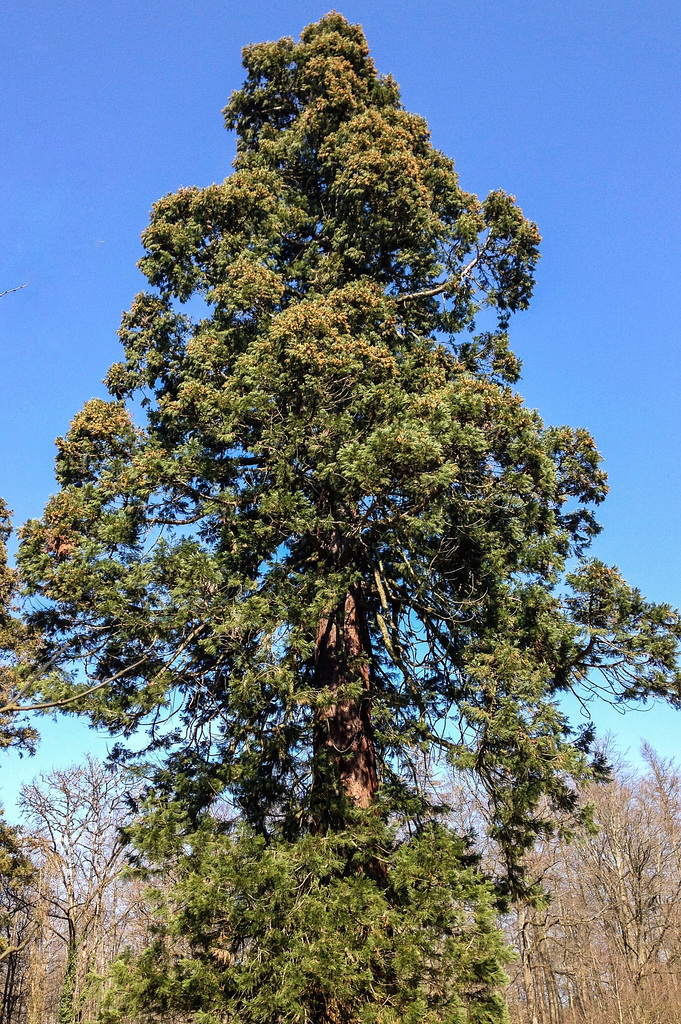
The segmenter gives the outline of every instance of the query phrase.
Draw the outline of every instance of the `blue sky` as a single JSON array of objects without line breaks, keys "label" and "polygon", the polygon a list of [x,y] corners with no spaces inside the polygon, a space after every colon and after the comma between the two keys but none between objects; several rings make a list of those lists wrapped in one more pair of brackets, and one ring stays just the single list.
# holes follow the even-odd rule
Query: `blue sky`
[{"label": "blue sky", "polygon": [[[513,193],[544,235],[535,301],[512,325],[512,344],[525,363],[521,392],[548,422],[586,426],[593,432],[610,476],[611,494],[600,516],[606,528],[594,551],[653,599],[681,604],[679,414],[679,302],[681,215],[681,7],[672,0],[548,3],[544,0],[350,1],[337,8],[363,25],[377,66],[401,83],[404,105],[427,118],[436,145],[455,158],[463,187],[482,195],[499,186]],[[29,287],[0,299],[0,491],[20,521],[39,513],[53,486],[54,439],[88,398],[104,393],[101,381],[109,364],[119,358],[116,334],[121,312],[144,283],[134,265],[141,254],[139,239],[153,201],[179,186],[217,182],[229,174],[234,140],[222,127],[221,109],[241,82],[240,49],[244,44],[298,33],[328,10],[326,3],[262,0],[258,3],[160,0],[114,0],[109,4],[12,0],[4,12],[0,45],[0,291],[26,283]],[[69,719],[46,724],[41,754],[33,760],[2,755],[0,793],[10,812],[17,784],[48,766],[77,758],[90,745],[101,754],[106,744]],[[664,754],[675,754],[681,717],[665,708],[625,717],[595,708],[596,721],[634,751],[643,735]]]}]

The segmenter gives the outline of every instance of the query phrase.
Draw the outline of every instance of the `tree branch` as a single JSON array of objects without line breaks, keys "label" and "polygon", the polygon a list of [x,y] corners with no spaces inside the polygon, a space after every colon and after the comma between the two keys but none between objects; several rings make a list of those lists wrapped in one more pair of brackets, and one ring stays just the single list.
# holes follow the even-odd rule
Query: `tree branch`
[{"label": "tree branch", "polygon": [[0,963],[1,963],[10,956],[15,953],[21,952],[29,943],[35,935],[35,929],[29,933],[26,939],[14,946],[9,946],[0,953]]},{"label": "tree branch", "polygon": [[396,298],[396,302],[403,302],[416,299],[434,297],[443,293],[449,290],[452,291],[458,290],[461,285],[480,261],[486,249],[486,244],[470,263],[464,267],[458,278],[451,278],[439,285],[433,288],[401,295]]},{"label": "tree branch", "polygon": [[[120,678],[128,674],[141,665],[147,660],[145,656],[117,673],[83,691],[71,697],[30,705],[24,705],[14,702],[9,702],[0,709],[0,714],[15,712],[22,713],[28,711],[44,710],[52,708],[60,708],[84,698],[101,689]],[[175,660],[176,654],[172,660]]]}]

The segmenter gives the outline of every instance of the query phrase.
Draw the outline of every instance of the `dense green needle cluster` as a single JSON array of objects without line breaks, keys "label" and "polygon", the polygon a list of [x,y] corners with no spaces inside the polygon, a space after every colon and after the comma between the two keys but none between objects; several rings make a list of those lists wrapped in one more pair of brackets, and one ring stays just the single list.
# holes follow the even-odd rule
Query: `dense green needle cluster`
[{"label": "dense green needle cluster", "polygon": [[[182,830],[186,850],[171,865],[179,880],[169,895],[157,889],[157,914],[167,925],[140,957],[123,956],[115,966],[117,984],[103,1019],[108,1024],[145,1015],[208,1024],[227,1021],[267,1024],[271,1022],[426,1022],[495,1022],[508,1020],[500,990],[506,980],[502,965],[511,958],[495,925],[495,901],[492,886],[482,878],[464,842],[442,828],[425,827],[407,842],[378,821],[324,835],[302,835],[292,843],[239,832],[232,836],[216,835],[215,824],[205,821],[201,830]],[[377,877],[371,855],[384,857],[385,874]]]},{"label": "dense green needle cluster", "polygon": [[[245,48],[245,86],[231,97],[224,116],[239,140],[234,171],[222,184],[181,190],[158,201],[143,237],[149,292],[137,296],[120,329],[126,357],[106,377],[112,399],[89,402],[57,445],[59,491],[24,533],[19,563],[38,607],[35,620],[65,668],[78,662],[88,671],[69,690],[93,721],[129,736],[145,723],[164,759],[151,787],[149,815],[137,838],[145,862],[172,863],[179,884],[164,900],[176,917],[126,982],[137,1013],[181,1012],[198,1023],[501,1021],[502,949],[491,923],[492,891],[436,807],[433,782],[444,764],[476,776],[488,796],[491,832],[505,855],[507,886],[523,889],[522,855],[560,813],[575,812],[574,781],[603,771],[589,760],[590,731],[574,736],[557,702],[564,690],[602,684],[618,699],[679,696],[678,620],[668,607],[649,605],[610,568],[583,556],[598,528],[592,512],[607,490],[594,443],[586,431],[546,427],[513,388],[520,371],[505,334],[511,314],[528,306],[540,237],[511,196],[495,191],[482,202],[460,188],[451,160],[432,147],[424,120],[402,108],[395,82],[376,73],[361,30],[333,12],[292,39]],[[211,815],[217,795],[228,801],[229,815]]]}]

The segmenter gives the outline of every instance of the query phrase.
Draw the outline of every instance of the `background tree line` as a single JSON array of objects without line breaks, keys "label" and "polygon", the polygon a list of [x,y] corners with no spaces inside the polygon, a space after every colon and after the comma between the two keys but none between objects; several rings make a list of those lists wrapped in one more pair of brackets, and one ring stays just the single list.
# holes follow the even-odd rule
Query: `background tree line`
[{"label": "background tree line", "polygon": [[11,831],[16,854],[13,862],[3,861],[2,888],[2,944],[0,951],[2,1006],[0,1017],[2,1024],[43,1021],[67,1024],[96,1018],[110,964],[123,951],[143,942],[146,907],[138,881],[123,876],[126,848],[122,830],[130,816],[129,784],[90,758],[83,764],[49,773],[23,788],[21,802],[24,826]]},{"label": "background tree line", "polygon": [[660,759],[651,748],[645,747],[645,768],[638,773],[619,761],[610,784],[591,787],[584,795],[594,805],[594,828],[570,841],[560,836],[539,844],[528,858],[534,875],[540,879],[551,897],[536,906],[518,905],[504,922],[519,959],[508,969],[511,975],[510,1000],[518,1019],[531,1024],[633,1022],[672,1024],[681,1018],[681,775],[677,764]]},{"label": "background tree line", "polygon": [[[582,795],[593,807],[593,825],[586,834],[570,837],[558,833],[527,854],[528,867],[550,895],[533,906],[518,902],[499,918],[516,958],[507,968],[510,979],[507,995],[513,1021],[524,1024],[675,1024],[681,1014],[681,769],[645,747],[643,768],[634,771],[612,749],[608,752],[615,765],[611,783],[589,787]],[[51,773],[24,788],[22,801],[24,824],[21,829],[6,829],[5,851],[13,844],[14,858],[2,859],[0,975],[1,1024],[73,1024],[105,1018],[131,1021],[111,1009],[111,973],[124,976],[129,959],[154,941],[159,903],[172,900],[168,878],[124,869],[134,850],[126,843],[125,830],[136,816],[132,779],[92,761]],[[482,835],[485,804],[468,790],[449,793],[455,825]],[[484,841],[478,851],[489,873],[497,871],[495,847]],[[166,948],[170,958],[192,955],[186,943],[177,940]],[[185,1015],[170,1011],[166,1019],[173,1024],[184,1024]]]}]

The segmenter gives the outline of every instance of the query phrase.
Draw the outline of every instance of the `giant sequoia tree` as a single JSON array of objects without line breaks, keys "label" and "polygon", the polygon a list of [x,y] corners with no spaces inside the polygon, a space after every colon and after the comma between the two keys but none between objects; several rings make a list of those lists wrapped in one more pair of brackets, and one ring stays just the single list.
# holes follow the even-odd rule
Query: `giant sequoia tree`
[{"label": "giant sequoia tree", "polygon": [[[603,770],[589,759],[590,734],[572,732],[558,705],[561,692],[598,683],[619,699],[678,696],[678,621],[668,607],[650,605],[611,568],[583,556],[598,528],[592,512],[607,490],[594,443],[586,431],[546,427],[513,388],[520,371],[505,334],[510,316],[529,304],[540,236],[510,195],[495,191],[482,202],[460,187],[451,160],[432,147],[425,121],[403,109],[395,81],[376,74],[361,30],[332,13],[293,39],[245,48],[246,81],[224,110],[238,145],[234,172],[220,185],[182,189],[155,204],[140,265],[151,290],[137,296],[120,329],[125,356],[106,377],[112,399],[89,402],[57,445],[58,494],[25,530],[20,564],[37,605],[36,622],[64,664],[86,664],[79,709],[125,737],[146,722],[159,762],[137,839],[145,861],[172,862],[178,877],[172,922],[125,982],[136,1011],[194,1014],[197,1021],[445,1021],[501,1019],[502,948],[491,923],[492,890],[477,870],[465,841],[449,832],[436,804],[432,776],[447,759],[456,771],[475,773],[488,794],[491,831],[506,855],[506,886],[523,889],[522,855],[558,813],[578,813],[572,782]],[[217,795],[226,800],[230,814],[211,815]]]}]

